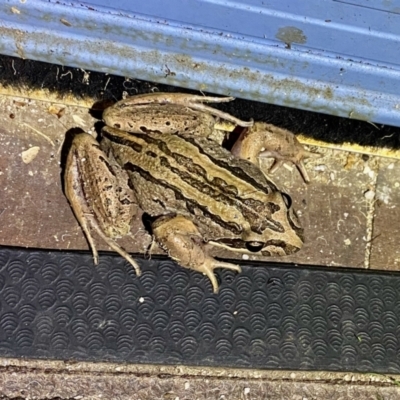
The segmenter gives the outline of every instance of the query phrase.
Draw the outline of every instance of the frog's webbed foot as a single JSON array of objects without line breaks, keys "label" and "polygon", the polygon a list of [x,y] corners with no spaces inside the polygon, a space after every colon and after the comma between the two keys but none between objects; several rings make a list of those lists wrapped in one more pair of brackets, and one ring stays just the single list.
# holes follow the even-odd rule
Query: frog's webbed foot
[{"label": "frog's webbed foot", "polygon": [[[137,274],[140,275],[140,268],[137,262],[123,249],[112,238],[126,235],[129,231],[134,204],[132,194],[122,176],[123,171],[111,161],[107,161],[107,157],[100,148],[98,142],[90,135],[86,133],[80,133],[74,137],[67,158],[64,175],[65,194],[69,201],[72,209],[86,237],[92,252],[95,265],[98,265],[98,254],[91,230],[95,231],[110,247],[128,261],[134,268]],[[119,182],[114,193],[112,191],[116,179]]]},{"label": "frog's webbed foot", "polygon": [[274,163],[268,172],[273,173],[285,162],[292,162],[297,168],[306,183],[310,183],[310,179],[304,165],[304,159],[311,158],[321,157],[320,154],[311,152],[305,149],[292,132],[275,126],[270,124],[262,123],[255,123],[254,126],[248,129],[242,133],[233,147],[231,152],[237,157],[249,160],[257,165],[259,164],[258,158],[274,158]]},{"label": "frog's webbed foot", "polygon": [[170,257],[183,267],[203,273],[210,279],[214,293],[218,293],[218,283],[214,273],[215,268],[226,268],[237,272],[241,272],[240,266],[216,260],[207,254],[203,240],[196,226],[187,217],[179,216],[172,216],[162,217],[156,220],[152,225],[153,231],[157,241],[164,250],[167,251]]}]

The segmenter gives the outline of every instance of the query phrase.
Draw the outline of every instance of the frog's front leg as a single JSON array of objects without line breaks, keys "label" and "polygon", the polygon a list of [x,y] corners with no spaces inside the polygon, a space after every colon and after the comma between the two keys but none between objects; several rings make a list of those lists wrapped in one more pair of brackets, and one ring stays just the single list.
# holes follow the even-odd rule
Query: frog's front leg
[{"label": "frog's front leg", "polygon": [[115,161],[108,159],[105,153],[101,150],[98,142],[90,135],[85,132],[74,136],[67,158],[64,175],[65,194],[69,201],[75,215],[87,239],[93,254],[94,264],[98,264],[98,254],[91,230],[95,231],[111,248],[127,260],[134,268],[137,274],[140,275],[140,268],[137,262],[123,249],[116,243],[114,239],[128,234],[131,227],[131,221],[136,212],[136,205],[134,195],[128,184],[128,176]]},{"label": "frog's front leg", "polygon": [[173,259],[181,266],[205,274],[211,281],[214,293],[218,293],[218,285],[217,280],[214,274],[214,269],[219,268],[225,268],[239,272],[241,272],[241,268],[237,265],[216,260],[207,254],[204,241],[197,228],[192,221],[182,216],[167,216],[158,218],[152,225],[154,235],[156,240],[160,245],[169,255]]},{"label": "frog's front leg", "polygon": [[290,161],[296,166],[306,183],[310,182],[309,177],[304,165],[304,159],[322,156],[319,154],[313,153],[305,149],[301,143],[297,139],[295,135],[289,131],[266,123],[257,122],[250,128],[244,130],[232,148],[232,153],[239,158],[246,159],[259,166],[259,157],[269,157],[274,159],[274,163],[269,172],[273,173],[286,161]]}]

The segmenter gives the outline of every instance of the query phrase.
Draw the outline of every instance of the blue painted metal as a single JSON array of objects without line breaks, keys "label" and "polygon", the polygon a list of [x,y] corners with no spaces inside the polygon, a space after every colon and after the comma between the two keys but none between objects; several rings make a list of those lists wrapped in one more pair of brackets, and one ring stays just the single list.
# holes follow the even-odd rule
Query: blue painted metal
[{"label": "blue painted metal", "polygon": [[212,0],[151,0],[111,2],[107,0],[76,1],[2,0],[0,4],[0,53],[109,73],[299,108],[400,126],[400,0],[387,1],[357,0],[350,1],[312,0],[301,2],[290,0],[238,0],[234,1]]}]

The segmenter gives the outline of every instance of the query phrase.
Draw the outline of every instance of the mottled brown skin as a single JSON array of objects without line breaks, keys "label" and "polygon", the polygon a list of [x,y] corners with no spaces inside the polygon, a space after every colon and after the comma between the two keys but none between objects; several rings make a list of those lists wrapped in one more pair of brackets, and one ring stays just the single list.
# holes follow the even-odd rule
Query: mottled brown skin
[{"label": "mottled brown skin", "polygon": [[127,235],[131,228],[131,221],[136,212],[136,203],[133,193],[128,185],[128,174],[117,164],[109,160],[100,147],[99,143],[90,135],[86,133],[81,133],[75,136],[67,157],[64,179],[65,194],[69,201],[76,217],[88,241],[93,253],[94,263],[98,265],[98,255],[91,230],[95,231],[111,248],[122,256],[134,267],[137,274],[141,273],[138,263],[124,250],[116,243],[114,239]]},{"label": "mottled brown skin", "polygon": [[[141,123],[146,122],[146,125],[151,121],[145,116],[148,112],[154,115],[153,110],[165,106],[164,108],[171,110],[178,106],[178,111],[169,113],[168,119],[179,117],[182,113],[184,114],[190,110],[194,111],[199,118],[204,118],[209,120],[210,116],[222,119],[243,127],[248,127],[253,125],[253,121],[248,122],[240,120],[229,114],[208,106],[203,103],[214,103],[229,102],[235,99],[232,97],[216,97],[202,96],[179,93],[164,93],[151,93],[133,96],[118,102],[104,111],[103,116],[103,120],[109,123],[110,126],[117,127],[112,123],[117,121],[121,123],[127,121],[127,117],[132,118],[134,114],[142,114]],[[162,124],[155,129],[161,128],[163,132],[167,133]],[[132,131],[121,126],[119,128],[130,132]],[[183,127],[175,125],[179,130]],[[135,132],[141,131],[136,128]]]},{"label": "mottled brown skin", "polygon": [[[227,268],[240,272],[240,266],[220,262],[208,255],[206,244],[221,246],[236,252],[270,255],[286,255],[298,251],[303,244],[302,229],[295,213],[291,207],[290,197],[277,189],[274,183],[265,176],[258,167],[249,161],[236,149],[240,157],[236,157],[210,139],[220,118],[249,127],[253,122],[245,122],[202,104],[208,101],[230,101],[231,98],[211,98],[181,94],[168,94],[160,93],[133,97],[115,104],[104,112],[103,118],[107,125],[103,128],[102,155],[98,147],[92,152],[89,144],[94,147],[93,139],[80,137],[74,142],[68,158],[66,173],[66,194],[87,237],[96,259],[97,255],[94,243],[90,235],[90,228],[95,229],[109,245],[118,246],[113,239],[125,233],[126,229],[116,229],[113,225],[125,227],[134,212],[134,203],[155,219],[152,227],[155,240],[175,260],[182,266],[206,274],[212,282],[214,293],[219,289],[213,270],[217,268]],[[127,257],[123,249],[119,248],[119,253],[124,257],[139,271],[137,263]],[[123,222],[115,221],[112,216],[122,212]],[[252,154],[243,152],[245,157],[254,162]],[[132,193],[126,195],[128,185]]]},{"label": "mottled brown skin", "polygon": [[[298,239],[301,232],[300,224],[292,209],[287,207],[287,196],[278,191],[274,184],[265,177],[257,167],[247,161],[235,158],[226,150],[206,138],[175,135],[160,135],[152,133],[132,135],[114,128],[105,127],[103,131],[104,146],[111,148],[116,160],[128,173],[133,191],[139,206],[143,211],[154,217],[175,213],[194,220],[200,232],[207,241],[223,243],[235,242],[235,251],[249,252],[245,248],[248,242],[268,243],[272,239],[283,242],[286,247],[300,247],[302,242]],[[262,251],[269,251],[269,247],[264,246]],[[282,251],[278,251],[279,255],[283,255]]]}]

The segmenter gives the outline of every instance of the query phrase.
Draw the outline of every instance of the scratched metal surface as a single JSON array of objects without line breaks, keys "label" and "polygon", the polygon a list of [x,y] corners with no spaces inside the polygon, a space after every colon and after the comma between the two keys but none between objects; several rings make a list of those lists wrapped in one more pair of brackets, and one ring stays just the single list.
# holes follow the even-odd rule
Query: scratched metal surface
[{"label": "scratched metal surface", "polygon": [[141,2],[120,1],[117,8],[111,8],[108,1],[71,2],[34,0],[23,2],[16,0],[7,0],[0,3],[0,53],[147,80],[309,110],[335,115],[396,125],[400,125],[400,71],[398,57],[400,46],[400,26],[399,1],[381,2],[377,4],[315,0],[295,3],[289,0],[272,0],[266,6],[262,0],[246,0],[225,2],[192,0],[187,2],[171,1],[166,8],[160,0]]}]

